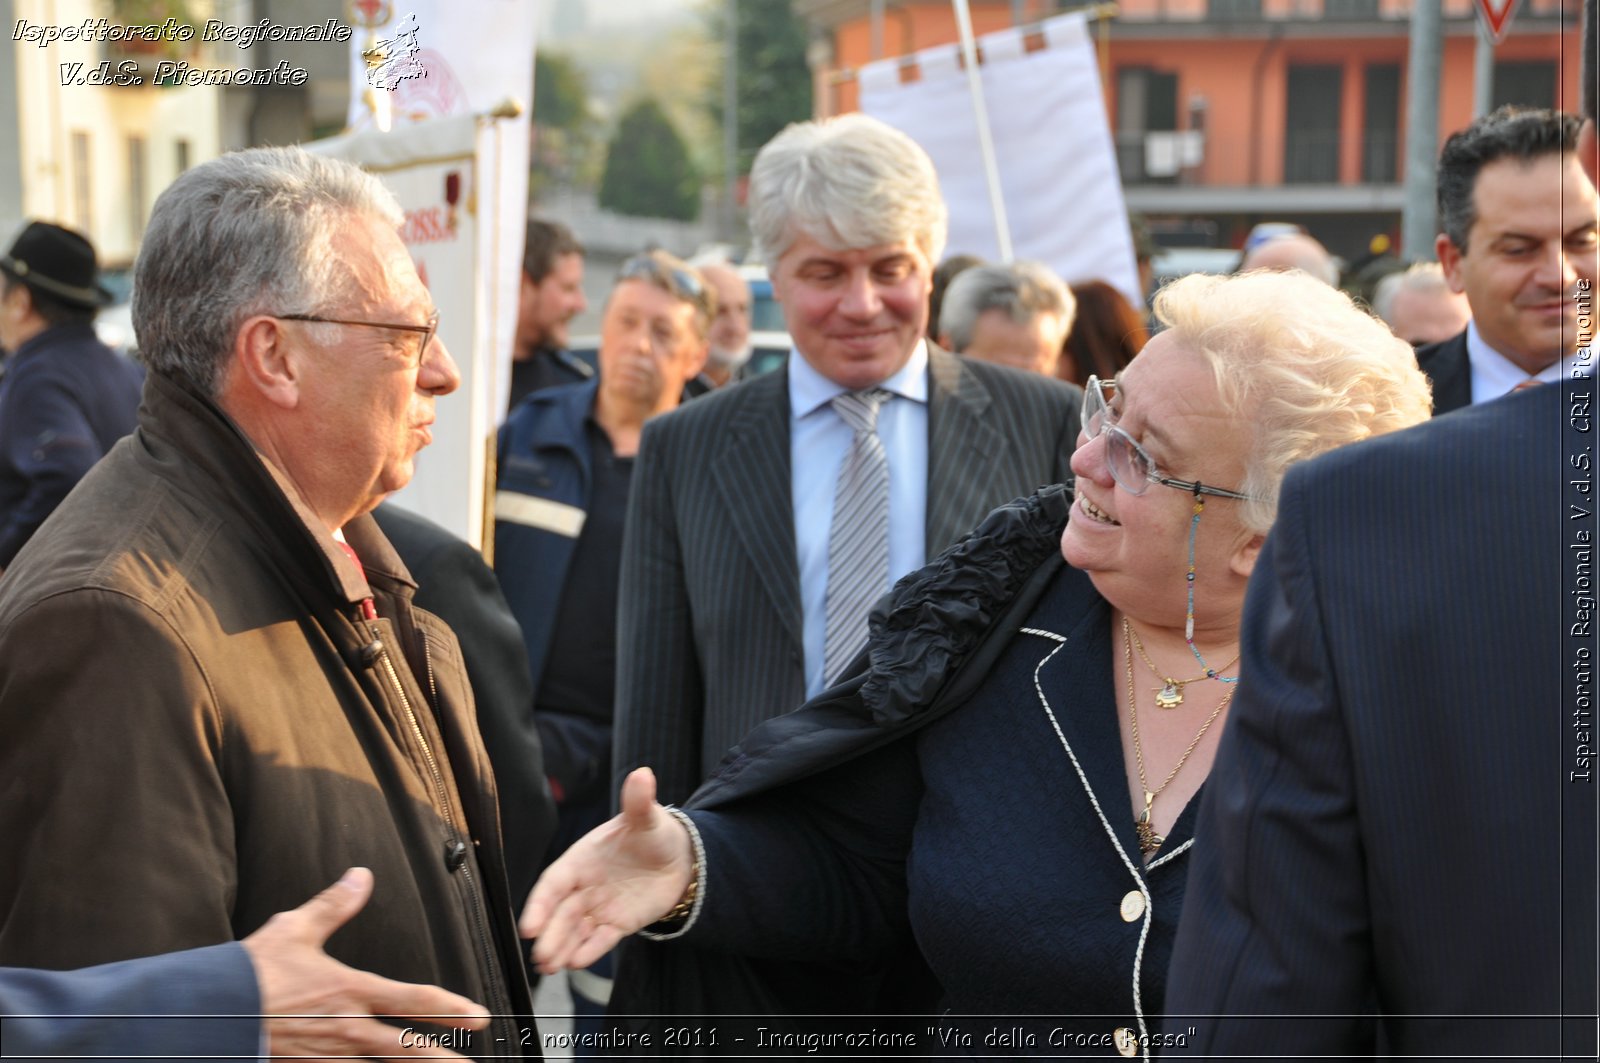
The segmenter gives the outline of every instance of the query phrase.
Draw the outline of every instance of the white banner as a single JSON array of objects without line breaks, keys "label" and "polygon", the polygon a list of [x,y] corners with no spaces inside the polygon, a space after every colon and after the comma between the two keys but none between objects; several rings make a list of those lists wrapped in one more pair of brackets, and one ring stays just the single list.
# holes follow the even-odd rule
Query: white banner
[{"label": "white banner", "polygon": [[[1087,18],[1080,13],[1057,17],[1041,24],[1047,47],[1026,53],[1023,33],[1012,28],[979,38],[984,57],[980,72],[1015,258],[1043,261],[1070,283],[1099,279],[1114,285],[1136,305],[1142,307],[1131,236]],[[932,157],[951,216],[946,254],[967,253],[997,261],[999,250],[967,77],[959,64],[956,44],[917,53],[920,80],[900,83],[898,59],[869,64],[859,71],[861,109],[912,136]]]}]

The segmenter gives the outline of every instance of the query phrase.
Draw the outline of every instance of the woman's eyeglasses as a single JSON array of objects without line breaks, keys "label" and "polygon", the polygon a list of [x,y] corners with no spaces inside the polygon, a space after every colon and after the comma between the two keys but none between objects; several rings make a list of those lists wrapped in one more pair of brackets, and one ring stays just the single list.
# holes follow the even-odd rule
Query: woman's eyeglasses
[{"label": "woman's eyeglasses", "polygon": [[1110,408],[1116,394],[1116,381],[1103,381],[1091,375],[1085,388],[1081,419],[1082,428],[1087,439],[1092,440],[1105,436],[1107,465],[1116,483],[1132,495],[1143,495],[1152,482],[1197,495],[1209,495],[1240,500],[1251,500],[1252,496],[1239,492],[1206,485],[1198,481],[1185,481],[1161,475],[1154,461],[1138,442],[1116,424],[1117,414]]}]

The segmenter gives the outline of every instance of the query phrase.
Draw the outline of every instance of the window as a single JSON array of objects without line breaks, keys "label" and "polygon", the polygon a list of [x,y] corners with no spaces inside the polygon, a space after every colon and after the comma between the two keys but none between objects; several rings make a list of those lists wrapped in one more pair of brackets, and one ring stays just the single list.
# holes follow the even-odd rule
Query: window
[{"label": "window", "polygon": [[1340,138],[1340,108],[1342,88],[1342,67],[1327,65],[1291,65],[1288,70],[1287,84],[1284,183],[1334,183],[1338,182]]},{"label": "window", "polygon": [[1118,71],[1117,90],[1117,142],[1119,170],[1123,180],[1129,183],[1145,183],[1174,179],[1176,174],[1151,174],[1146,159],[1147,133],[1171,132],[1177,130],[1177,74],[1145,68],[1127,67]]},{"label": "window", "polygon": [[1498,62],[1494,64],[1492,91],[1492,108],[1513,104],[1543,108],[1557,107],[1557,64],[1553,61],[1523,61],[1519,62]]},{"label": "window", "polygon": [[1211,19],[1219,21],[1236,21],[1259,20],[1262,16],[1262,0],[1209,0],[1208,13]]},{"label": "window", "polygon": [[1365,67],[1364,86],[1364,129],[1362,151],[1362,182],[1390,185],[1398,180],[1399,125],[1400,105],[1399,89],[1400,69],[1399,64],[1372,64]]}]

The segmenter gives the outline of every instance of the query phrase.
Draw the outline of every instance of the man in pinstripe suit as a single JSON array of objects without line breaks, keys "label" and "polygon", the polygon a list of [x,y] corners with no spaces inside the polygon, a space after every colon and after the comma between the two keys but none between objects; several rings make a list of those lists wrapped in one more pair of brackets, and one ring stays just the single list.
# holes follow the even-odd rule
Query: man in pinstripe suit
[{"label": "man in pinstripe suit", "polygon": [[756,246],[768,264],[795,346],[786,368],[707,397],[646,425],[635,473],[623,551],[614,768],[617,781],[640,764],[654,768],[662,802],[683,801],[752,725],[795,708],[831,682],[865,639],[867,609],[893,582],[972,528],[989,510],[1042,484],[1066,481],[1078,431],[1079,390],[1059,382],[955,357],[924,341],[931,269],[942,253],[947,216],[930,159],[910,138],[873,119],[857,114],[790,126],[762,150],[751,173],[750,212]]},{"label": "man in pinstripe suit", "polygon": [[[1596,1058],[1597,964],[1594,552],[1594,382],[1569,370],[1563,379],[1306,463],[1286,477],[1274,530],[1257,561],[1244,616],[1242,679],[1196,826],[1197,844],[1170,973],[1167,1032],[1195,1031],[1185,1047],[1190,1058],[1412,1056],[1439,1058]],[[1595,178],[1595,0],[1586,0],[1583,163]],[[1594,321],[1594,293],[1579,285],[1578,321]]]}]

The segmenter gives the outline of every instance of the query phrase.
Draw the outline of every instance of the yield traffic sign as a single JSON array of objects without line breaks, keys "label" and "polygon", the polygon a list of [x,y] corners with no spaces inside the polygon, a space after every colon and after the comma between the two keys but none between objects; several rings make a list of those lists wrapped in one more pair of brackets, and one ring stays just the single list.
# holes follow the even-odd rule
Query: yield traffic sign
[{"label": "yield traffic sign", "polygon": [[1509,26],[1516,0],[1476,0],[1478,11],[1488,29],[1495,44],[1500,43]]}]

